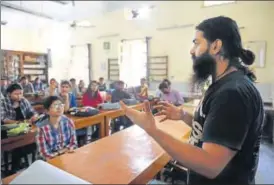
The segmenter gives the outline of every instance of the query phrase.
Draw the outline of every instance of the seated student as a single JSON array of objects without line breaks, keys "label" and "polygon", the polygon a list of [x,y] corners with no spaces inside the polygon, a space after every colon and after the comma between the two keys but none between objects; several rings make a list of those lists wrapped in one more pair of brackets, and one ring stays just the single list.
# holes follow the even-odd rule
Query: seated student
[{"label": "seated student", "polygon": [[[32,123],[36,121],[38,117],[38,115],[34,110],[28,100],[23,97],[23,89],[21,85],[16,83],[8,86],[7,91],[7,96],[2,99],[1,100],[1,124],[13,124],[21,122],[27,119],[29,123]],[[36,146],[32,144],[29,145],[17,148],[12,151],[12,173],[15,173],[20,167],[20,162],[22,157],[23,157],[27,158],[26,154],[32,153],[33,156],[34,154],[35,148]]]},{"label": "seated student", "polygon": [[[161,90],[157,89],[156,92],[156,97],[160,98],[162,94]],[[163,82],[168,84],[169,87],[171,87],[171,82],[167,79],[163,79],[163,81],[161,83]]]},{"label": "seated student", "polygon": [[1,81],[1,92],[3,96],[6,96],[7,92],[6,94],[6,90],[8,86],[8,80],[4,78],[2,78]]},{"label": "seated student", "polygon": [[173,104],[177,106],[182,105],[184,102],[183,98],[181,96],[178,91],[177,91],[173,89],[171,89],[171,87],[167,84],[169,83],[163,82],[159,85],[159,89],[162,93],[161,94],[160,100],[162,101],[166,101]]},{"label": "seated student", "polygon": [[99,79],[99,91],[106,91],[107,89],[105,82],[104,83],[104,79],[105,78],[101,77]]},{"label": "seated student", "polygon": [[75,95],[73,96],[78,97],[80,94],[79,90],[76,83],[76,79],[75,78],[71,78],[70,80],[71,88],[71,92]]},{"label": "seated student", "polygon": [[67,112],[70,108],[75,107],[77,107],[77,103],[76,98],[74,94],[70,92],[71,88],[71,85],[69,81],[65,80],[63,81],[62,81],[60,86],[61,86],[59,95],[61,99],[64,103],[65,104],[64,111]]},{"label": "seated student", "polygon": [[35,92],[33,87],[32,82],[31,84],[25,76],[23,76],[22,78],[21,76],[20,83],[23,89],[23,92],[24,94],[29,93],[34,93]]},{"label": "seated student", "polygon": [[64,105],[60,98],[56,96],[50,96],[46,98],[44,103],[44,107],[46,111],[46,118],[41,121],[37,123],[36,143],[37,145],[39,158],[46,160],[67,152],[70,152],[77,148],[77,141],[76,137],[75,128],[73,121],[64,115]]},{"label": "seated student", "polygon": [[33,85],[34,90],[36,93],[44,91],[44,86],[39,77],[36,77],[34,82]]},{"label": "seated student", "polygon": [[86,91],[85,84],[83,80],[80,80],[79,82],[78,89],[80,94],[83,95]]},{"label": "seated student", "polygon": [[146,79],[144,78],[142,78],[141,81],[140,91],[138,95],[139,98],[142,99],[147,99],[148,97],[148,87],[146,81]]},{"label": "seated student", "polygon": [[91,83],[90,83],[86,92],[83,96],[82,102],[83,106],[90,106],[96,108],[97,108],[99,104],[103,103],[103,99],[98,89],[98,83],[95,81],[91,81]]},{"label": "seated student", "polygon": [[51,78],[50,80],[49,87],[45,89],[45,97],[52,96],[58,96],[60,92],[59,91],[59,87],[57,82],[55,78]]},{"label": "seated student", "polygon": [[34,110],[28,100],[23,97],[23,89],[21,85],[19,84],[11,84],[7,89],[7,97],[3,98],[1,102],[1,119],[4,124],[11,124],[28,119],[32,122],[36,120],[38,117],[38,115]]},{"label": "seated student", "polygon": [[[98,107],[98,105],[104,102],[99,90],[98,89],[98,82],[94,81],[91,81],[88,87],[86,92],[83,96],[82,102],[83,106],[90,106],[96,108]],[[94,133],[93,131],[92,138],[94,139],[98,139],[99,137],[99,127],[100,126],[96,125],[92,127],[92,130],[96,131]]]},{"label": "seated student", "polygon": [[[114,103],[118,102],[125,99],[131,99],[131,98],[130,94],[125,91],[124,88],[124,83],[123,81],[119,81],[116,83],[116,87],[115,89],[112,93],[111,98],[111,102]],[[126,116],[120,116],[119,118],[115,120],[114,124],[112,126],[112,133],[116,132],[120,130],[120,126],[124,126],[125,129],[133,124]]]},{"label": "seated student", "polygon": [[121,101],[119,100],[127,99],[131,99],[131,98],[130,94],[125,91],[124,88],[124,82],[122,81],[118,81],[117,83],[116,81],[116,86],[114,91],[112,92],[111,97],[111,102],[114,103]]},{"label": "seated student", "polygon": [[[70,92],[70,90],[71,86],[69,81],[65,80],[66,81],[62,81],[60,86],[61,86],[60,92],[59,96],[64,104],[64,111],[67,112],[70,108],[75,107],[77,107],[77,103],[76,98],[73,93]],[[86,138],[87,133],[87,129],[85,128],[81,129],[76,130],[77,139],[80,147],[81,146],[84,145]]]}]

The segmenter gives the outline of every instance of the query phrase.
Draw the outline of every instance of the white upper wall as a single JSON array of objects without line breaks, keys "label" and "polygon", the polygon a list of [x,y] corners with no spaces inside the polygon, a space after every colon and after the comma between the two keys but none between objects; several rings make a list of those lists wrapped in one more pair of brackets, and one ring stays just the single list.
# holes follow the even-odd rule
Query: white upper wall
[{"label": "white upper wall", "polygon": [[[95,28],[76,30],[72,35],[72,42],[79,44],[88,42],[92,43],[93,53],[93,59],[94,65],[93,70],[94,78],[101,76],[107,77],[107,70],[100,70],[102,65],[107,65],[107,58],[118,58],[118,44],[122,39],[139,38],[149,36],[152,38],[149,46],[151,56],[161,56],[168,55],[169,59],[169,78],[175,81],[188,81],[192,68],[191,58],[189,53],[194,35],[196,25],[204,19],[221,15],[228,16],[236,20],[239,26],[245,28],[240,30],[243,42],[259,40],[265,40],[267,44],[266,63],[265,68],[257,68],[256,72],[259,82],[274,82],[274,76],[272,74],[274,70],[274,53],[270,51],[274,50],[274,36],[273,38],[274,28],[273,19],[274,1],[238,1],[232,4],[228,4],[211,7],[203,7],[203,1],[162,1],[153,9],[148,20],[132,20],[130,21],[125,19],[124,12],[120,10],[106,14],[95,19],[90,19]],[[192,23],[194,26],[182,29],[177,29],[162,31],[157,30],[157,28],[169,27],[176,25],[187,25]],[[111,50],[107,51],[103,50],[103,42],[107,41],[111,43]],[[99,38],[97,37],[112,34],[120,34],[116,37],[106,38]]]}]

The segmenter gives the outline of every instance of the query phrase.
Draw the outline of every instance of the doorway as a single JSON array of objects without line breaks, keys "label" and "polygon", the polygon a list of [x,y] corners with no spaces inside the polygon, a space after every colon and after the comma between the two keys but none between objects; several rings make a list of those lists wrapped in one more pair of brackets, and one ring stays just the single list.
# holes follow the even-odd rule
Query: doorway
[{"label": "doorway", "polygon": [[140,79],[142,78],[146,78],[147,76],[147,66],[148,54],[147,47],[148,45],[147,38],[142,39],[122,40],[120,44],[119,67],[120,75],[119,73],[120,80],[124,81],[127,87],[135,87],[139,85],[140,85]]}]

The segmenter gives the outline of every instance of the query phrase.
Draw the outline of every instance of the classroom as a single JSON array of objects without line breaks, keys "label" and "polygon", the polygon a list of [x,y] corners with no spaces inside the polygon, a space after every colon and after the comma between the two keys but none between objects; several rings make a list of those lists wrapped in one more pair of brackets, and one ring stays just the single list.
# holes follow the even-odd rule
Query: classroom
[{"label": "classroom", "polygon": [[1,184],[241,184],[274,184],[274,178],[271,171],[274,164],[274,52],[274,26],[273,19],[274,1],[58,1],[5,1],[1,2],[1,110]]}]

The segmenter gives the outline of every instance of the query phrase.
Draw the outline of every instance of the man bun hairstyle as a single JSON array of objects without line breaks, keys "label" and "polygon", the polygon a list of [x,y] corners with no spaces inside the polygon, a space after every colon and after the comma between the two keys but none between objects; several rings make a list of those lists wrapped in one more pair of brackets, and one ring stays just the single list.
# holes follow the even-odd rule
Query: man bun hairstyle
[{"label": "man bun hairstyle", "polygon": [[247,65],[251,65],[253,64],[255,60],[255,56],[253,52],[249,50],[245,49],[242,49],[240,59],[241,57],[242,62]]},{"label": "man bun hairstyle", "polygon": [[202,31],[205,38],[210,44],[218,39],[222,41],[222,48],[218,55],[225,57],[224,58],[229,60],[229,67],[233,66],[244,72],[249,78],[251,73],[253,77],[251,80],[254,80],[255,75],[245,66],[241,64],[241,62],[247,65],[251,65],[254,63],[255,57],[254,53],[251,51],[243,48],[239,28],[236,22],[232,19],[228,17],[222,16],[210,18],[203,21],[197,26],[196,25],[196,30]]}]

